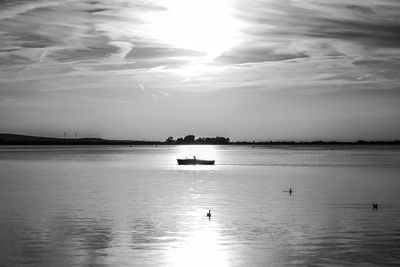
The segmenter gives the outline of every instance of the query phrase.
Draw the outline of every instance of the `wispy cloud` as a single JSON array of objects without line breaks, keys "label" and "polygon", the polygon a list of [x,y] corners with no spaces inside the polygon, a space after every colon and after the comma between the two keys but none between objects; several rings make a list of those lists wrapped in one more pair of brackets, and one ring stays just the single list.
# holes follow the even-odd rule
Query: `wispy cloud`
[{"label": "wispy cloud", "polygon": [[[282,95],[351,95],[375,92],[399,99],[400,55],[400,2],[389,0],[338,0],[330,1],[308,0],[269,0],[255,1],[245,0],[197,1],[193,0],[182,2],[173,0],[157,1],[137,0],[93,1],[55,0],[51,1],[1,1],[0,7],[0,100],[4,103],[15,103],[14,107],[8,105],[6,110],[17,109],[22,102],[39,104],[45,101],[62,101],[66,99],[77,101],[109,100],[116,104],[134,104],[146,108],[146,103],[184,96],[195,96],[223,92],[232,96],[249,95],[263,97],[267,94]],[[253,114],[257,108],[252,106],[246,112]],[[161,112],[154,108],[152,112]]]}]

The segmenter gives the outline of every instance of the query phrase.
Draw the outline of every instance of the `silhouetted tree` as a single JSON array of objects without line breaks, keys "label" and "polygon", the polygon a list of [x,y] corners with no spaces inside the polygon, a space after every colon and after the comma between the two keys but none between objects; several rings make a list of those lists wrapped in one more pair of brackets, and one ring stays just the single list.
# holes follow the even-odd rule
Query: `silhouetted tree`
[{"label": "silhouetted tree", "polygon": [[168,137],[165,141],[166,144],[173,144],[174,142],[173,137]]},{"label": "silhouetted tree", "polygon": [[187,135],[188,136],[185,136],[183,141],[185,142],[183,143],[194,143],[195,139],[195,136],[193,135]]}]

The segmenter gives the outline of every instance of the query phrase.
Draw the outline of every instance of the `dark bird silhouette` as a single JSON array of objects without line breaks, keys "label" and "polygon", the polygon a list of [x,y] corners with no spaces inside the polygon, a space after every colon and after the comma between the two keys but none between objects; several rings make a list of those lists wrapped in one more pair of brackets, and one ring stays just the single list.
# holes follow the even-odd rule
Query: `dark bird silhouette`
[{"label": "dark bird silhouette", "polygon": [[206,216],[210,219],[209,220],[211,219],[211,211],[210,209]]},{"label": "dark bird silhouette", "polygon": [[289,190],[285,191],[282,192],[288,192],[290,196],[292,193],[293,192],[295,192],[290,188]]},{"label": "dark bird silhouette", "polygon": [[376,203],[372,203],[373,209],[374,210],[378,210],[378,204]]}]

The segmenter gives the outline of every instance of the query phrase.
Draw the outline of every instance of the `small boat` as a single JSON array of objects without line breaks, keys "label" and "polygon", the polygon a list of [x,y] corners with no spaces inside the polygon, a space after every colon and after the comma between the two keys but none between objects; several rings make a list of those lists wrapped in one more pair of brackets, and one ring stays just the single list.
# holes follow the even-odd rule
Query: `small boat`
[{"label": "small boat", "polygon": [[201,160],[194,158],[192,159],[177,159],[178,165],[214,165],[215,161],[216,160]]}]

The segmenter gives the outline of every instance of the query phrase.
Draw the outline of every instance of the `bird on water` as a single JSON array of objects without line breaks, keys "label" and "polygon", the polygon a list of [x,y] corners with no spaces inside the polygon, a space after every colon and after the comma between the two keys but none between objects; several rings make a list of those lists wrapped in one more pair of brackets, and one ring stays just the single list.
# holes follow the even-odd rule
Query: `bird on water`
[{"label": "bird on water", "polygon": [[289,190],[285,191],[282,192],[288,192],[290,196],[292,193],[293,192],[294,192],[292,189],[291,187]]},{"label": "bird on water", "polygon": [[206,216],[210,219],[209,220],[211,219],[211,211],[210,209]]}]

